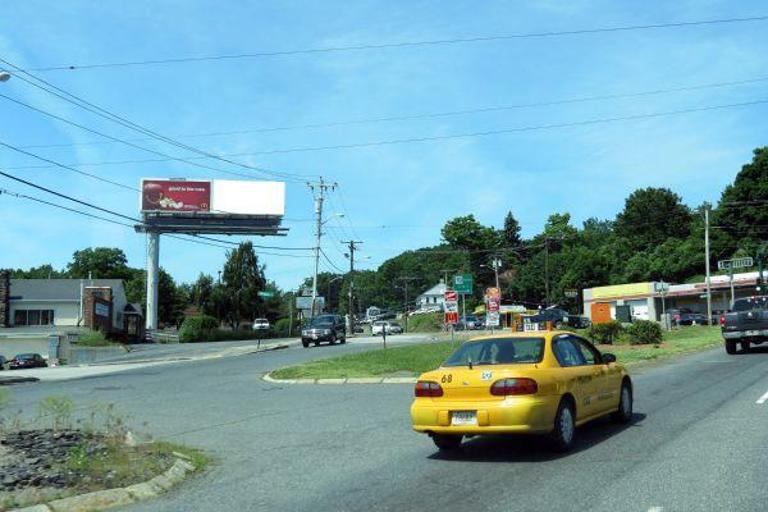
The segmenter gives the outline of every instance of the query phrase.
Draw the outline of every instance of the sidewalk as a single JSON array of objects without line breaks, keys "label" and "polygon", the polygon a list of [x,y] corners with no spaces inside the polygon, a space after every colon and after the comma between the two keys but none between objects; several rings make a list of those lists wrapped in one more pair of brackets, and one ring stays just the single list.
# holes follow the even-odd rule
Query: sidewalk
[{"label": "sidewalk", "polygon": [[[144,352],[145,357],[120,361],[101,362],[87,365],[69,366],[62,366],[24,370],[15,370],[6,375],[0,375],[0,385],[39,381],[50,382],[90,377],[121,372],[138,368],[158,366],[190,361],[197,361],[238,356],[255,353],[288,348],[291,344],[279,341],[263,342],[259,348],[258,343],[249,341],[245,344],[241,343],[237,346],[226,346],[216,350],[212,347],[202,347],[206,350],[195,350],[193,345],[190,351],[177,350],[170,354],[166,350],[152,358],[151,349]],[[293,344],[299,343],[291,339]]]}]

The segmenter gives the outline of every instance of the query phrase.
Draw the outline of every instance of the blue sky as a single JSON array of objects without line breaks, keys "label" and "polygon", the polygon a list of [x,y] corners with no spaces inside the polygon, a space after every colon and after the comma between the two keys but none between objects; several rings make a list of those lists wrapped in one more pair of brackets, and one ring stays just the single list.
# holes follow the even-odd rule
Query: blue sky
[{"label": "blue sky", "polygon": [[[152,129],[217,154],[247,153],[236,158],[254,166],[323,177],[340,184],[326,204],[326,213],[346,213],[346,217],[328,222],[323,248],[334,265],[347,269],[340,240],[363,240],[358,268],[372,268],[401,251],[439,243],[439,229],[448,218],[472,213],[485,224],[500,226],[509,209],[520,219],[526,237],[538,233],[551,212],[570,212],[576,225],[588,217],[613,218],[632,189],[649,186],[669,186],[691,206],[714,201],[757,146],[766,145],[767,104],[655,118],[465,138],[329,150],[269,153],[278,150],[462,134],[638,115],[768,99],[768,81],[699,90],[415,120],[197,137],[192,135],[449,111],[637,92],[768,77],[768,22],[757,22],[435,46],[294,55],[144,66],[38,72],[43,79]],[[764,2],[692,1],[665,2],[557,1],[520,2],[490,1],[222,2],[218,0],[50,1],[5,2],[0,24],[0,56],[24,68],[441,39],[768,15]],[[145,240],[133,231],[3,195],[0,199],[0,267],[64,266],[75,250],[90,246],[123,247],[132,266],[145,265]],[[122,183],[137,184],[141,176],[228,177],[178,162],[87,165],[156,157],[119,144],[90,144],[102,139],[0,99],[0,140]],[[129,215],[137,215],[136,193],[55,168],[29,168],[41,162],[0,147],[0,169]],[[0,84],[1,93],[122,139],[139,136],[15,79]],[[165,239],[161,247],[161,264],[179,281],[192,281],[200,271],[214,274],[224,262],[224,250]],[[287,237],[257,239],[255,243],[300,247],[312,245],[312,197],[305,184],[287,184]],[[269,277],[285,288],[295,288],[312,270],[311,258],[263,255]],[[44,194],[0,177],[0,188],[48,199]],[[191,154],[155,141],[139,144],[183,158]],[[206,162],[215,168],[239,170],[218,162]]]}]

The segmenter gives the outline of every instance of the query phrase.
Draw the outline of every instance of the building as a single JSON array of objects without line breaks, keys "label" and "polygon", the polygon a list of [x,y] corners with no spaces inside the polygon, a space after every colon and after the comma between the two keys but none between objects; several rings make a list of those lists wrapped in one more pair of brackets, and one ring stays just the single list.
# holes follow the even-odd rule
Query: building
[{"label": "building", "polygon": [[142,311],[140,305],[128,304],[122,280],[116,279],[10,279],[8,272],[0,272],[0,329],[47,330],[55,331],[70,327],[83,327],[110,332],[117,332],[141,335]]},{"label": "building", "polygon": [[[633,319],[660,320],[664,310],[686,308],[699,313],[707,313],[706,281],[688,284],[673,284],[654,282],[641,282],[592,288],[583,290],[584,313],[594,324],[616,319],[616,306],[628,306]],[[712,295],[712,311],[716,313],[729,310],[731,305],[731,278],[727,275],[717,275],[710,278],[710,287]],[[761,292],[757,289],[758,272],[748,272],[733,275],[733,299],[751,296]]]},{"label": "building", "polygon": [[447,288],[445,283],[441,281],[418,296],[416,300],[416,304],[418,308],[423,310],[428,309],[438,309],[442,311],[445,300],[445,292]]}]

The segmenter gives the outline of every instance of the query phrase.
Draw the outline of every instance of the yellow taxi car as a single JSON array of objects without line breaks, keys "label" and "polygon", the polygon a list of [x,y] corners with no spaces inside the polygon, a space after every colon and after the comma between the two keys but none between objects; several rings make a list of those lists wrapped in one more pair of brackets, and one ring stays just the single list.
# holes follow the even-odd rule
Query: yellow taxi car
[{"label": "yellow taxi car", "polygon": [[602,353],[586,340],[571,332],[555,331],[533,331],[481,337],[464,342],[438,369],[421,374],[415,387],[415,398],[410,409],[414,431],[428,434],[440,451],[458,448],[465,436],[508,434],[547,434],[553,449],[566,452],[574,444],[575,428],[591,420],[610,414],[618,422],[630,422],[633,412],[633,388],[629,375],[613,354]]}]

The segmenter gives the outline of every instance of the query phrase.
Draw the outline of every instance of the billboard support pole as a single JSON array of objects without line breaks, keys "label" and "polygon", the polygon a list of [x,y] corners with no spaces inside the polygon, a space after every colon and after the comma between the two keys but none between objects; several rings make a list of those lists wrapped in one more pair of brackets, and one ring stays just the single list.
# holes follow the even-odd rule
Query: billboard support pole
[{"label": "billboard support pole", "polygon": [[147,276],[146,281],[147,289],[146,298],[147,302],[146,321],[145,327],[148,332],[157,329],[158,325],[158,304],[159,272],[159,248],[160,236],[157,231],[147,231]]}]

